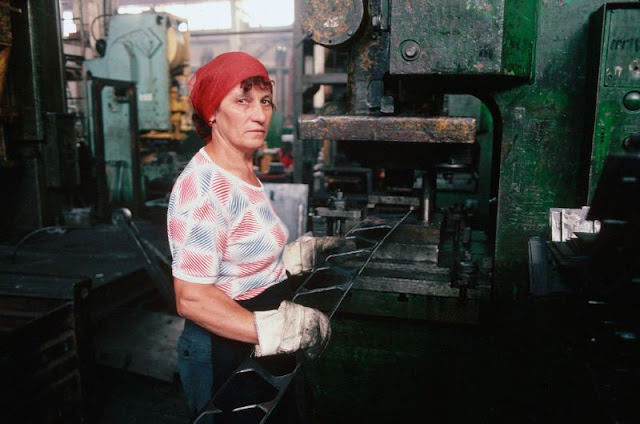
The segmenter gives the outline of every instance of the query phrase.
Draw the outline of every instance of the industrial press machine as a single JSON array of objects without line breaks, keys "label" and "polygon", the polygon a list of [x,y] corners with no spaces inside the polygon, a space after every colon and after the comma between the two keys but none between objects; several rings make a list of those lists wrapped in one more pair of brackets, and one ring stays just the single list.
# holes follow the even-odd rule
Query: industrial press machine
[{"label": "industrial press machine", "polygon": [[[295,148],[297,178],[310,183],[316,219],[328,221],[331,228],[361,213],[387,213],[397,208],[415,207],[418,226],[400,238],[399,245],[412,244],[412,254],[435,249],[428,260],[439,265],[427,271],[408,268],[413,284],[402,278],[379,282],[379,289],[446,297],[527,296],[529,292],[527,242],[530,237],[549,235],[549,208],[587,206],[599,181],[603,161],[608,154],[627,153],[639,130],[640,73],[636,24],[640,16],[639,2],[541,2],[521,0],[427,1],[348,0],[331,2],[300,0],[297,4],[296,42],[298,133]],[[387,259],[399,264],[413,259],[393,251]],[[420,247],[412,241],[431,238],[432,243]],[[442,266],[448,270],[446,279],[440,281]]]},{"label": "industrial press machine", "polygon": [[[397,260],[437,264],[412,275],[426,275],[422,283],[385,281],[382,287],[409,285],[413,293],[457,298],[526,295],[528,291],[527,243],[530,237],[547,235],[549,208],[587,206],[608,153],[625,153],[638,132],[638,57],[634,24],[638,11],[638,2],[543,2],[519,0],[463,1],[301,1],[296,1],[292,66],[294,139],[294,182],[309,185],[309,227],[316,231],[343,231],[351,220],[413,208],[419,225],[409,228],[396,247],[413,253]],[[189,37],[180,19],[163,13],[109,16],[109,32],[94,40],[96,58],[80,62],[87,78],[86,109],[75,113],[62,100],[69,95],[69,62],[76,59],[61,47],[42,49],[42,43],[59,31],[59,22],[52,23],[50,8],[18,0],[3,12],[14,38],[6,37],[4,51],[11,50],[5,96],[2,154],[5,191],[17,191],[4,213],[8,228],[30,230],[64,221],[64,212],[78,206],[90,206],[107,220],[109,207],[127,206],[136,213],[146,200],[160,198],[181,165],[175,150],[188,125],[188,108],[185,103]],[[78,129],[79,115],[86,126]],[[152,181],[165,181],[156,188]],[[39,21],[37,30],[29,23]]]},{"label": "industrial press machine", "polygon": [[[638,229],[640,102],[640,75],[639,2],[490,0],[322,1],[298,0],[295,71],[298,119],[296,176],[313,187],[314,219],[334,225],[338,217],[345,222],[362,211],[386,214],[400,208],[415,207],[415,221],[398,229],[359,277],[347,306],[388,315],[471,322],[482,316],[482,300],[493,299],[494,313],[504,299],[517,300],[508,314],[499,314],[500,322],[530,317],[535,334],[560,334],[570,356],[585,365],[600,405],[605,405],[607,418],[593,418],[598,422],[633,422],[638,416],[630,401],[637,393],[639,309]],[[602,224],[600,233],[561,223],[567,239],[553,242],[555,210],[590,210],[580,222],[587,227]]]}]

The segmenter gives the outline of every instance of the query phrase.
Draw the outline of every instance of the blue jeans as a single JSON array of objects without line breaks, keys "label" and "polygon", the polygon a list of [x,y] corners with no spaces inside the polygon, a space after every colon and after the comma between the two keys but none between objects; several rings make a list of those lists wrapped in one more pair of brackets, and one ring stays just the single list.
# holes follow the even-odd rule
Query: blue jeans
[{"label": "blue jeans", "polygon": [[[189,320],[185,320],[184,328],[177,345],[178,359],[178,368],[184,393],[187,399],[188,406],[193,418],[204,408],[212,397],[214,392],[211,335],[206,330]],[[203,419],[197,424],[212,423],[212,419]]]},{"label": "blue jeans", "polygon": [[[184,329],[178,341],[178,368],[184,392],[188,403],[189,409],[194,418],[209,402],[217,389],[221,387],[252,350],[253,345],[226,339],[210,333],[190,320],[185,320]],[[255,298],[239,302],[242,306],[251,311],[276,309],[282,300],[290,299],[292,295],[291,285],[287,280],[271,287]],[[288,390],[291,394],[287,393],[274,413],[271,422],[286,423],[296,422],[297,409],[294,390]],[[292,368],[295,364],[295,358],[289,356],[278,359],[287,368]],[[198,424],[213,423],[213,416],[208,416],[198,421]],[[224,416],[217,416],[216,421],[225,422]]]}]

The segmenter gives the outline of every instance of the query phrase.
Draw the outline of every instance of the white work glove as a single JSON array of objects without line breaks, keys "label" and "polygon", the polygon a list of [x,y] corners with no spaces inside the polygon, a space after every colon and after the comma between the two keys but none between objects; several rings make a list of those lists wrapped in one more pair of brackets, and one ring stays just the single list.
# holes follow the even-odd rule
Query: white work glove
[{"label": "white work glove", "polygon": [[313,359],[320,355],[328,343],[331,332],[329,318],[319,310],[307,307],[288,301],[282,301],[277,310],[261,311],[254,312],[255,321],[259,340],[259,344],[255,346],[255,357],[302,351],[308,358]]},{"label": "white work glove", "polygon": [[285,245],[282,257],[285,269],[292,275],[296,275],[304,271],[312,270],[323,253],[331,249],[337,248],[344,244],[344,238],[335,236],[314,237],[310,232],[304,234],[294,241]]}]

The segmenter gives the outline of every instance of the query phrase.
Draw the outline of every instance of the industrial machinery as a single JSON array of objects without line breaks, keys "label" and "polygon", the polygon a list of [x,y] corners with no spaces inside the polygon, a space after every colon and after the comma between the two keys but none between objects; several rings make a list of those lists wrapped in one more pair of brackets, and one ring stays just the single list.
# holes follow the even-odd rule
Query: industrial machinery
[{"label": "industrial machinery", "polygon": [[[462,321],[475,320],[482,311],[469,312],[483,299],[515,301],[514,321],[526,305],[544,305],[533,326],[561,332],[565,348],[585,369],[599,405],[604,405],[606,418],[594,418],[595,422],[634,422],[639,418],[631,400],[637,393],[638,358],[637,227],[637,146],[640,133],[639,2],[487,0],[346,0],[333,2],[297,0],[298,20],[295,30],[298,127],[295,145],[296,177],[312,186],[313,230],[340,218],[346,223],[356,215],[417,205],[414,224],[400,226],[354,283],[352,297],[343,305],[346,311],[366,311],[380,315]],[[556,208],[587,208],[591,205],[590,219],[602,220],[601,235],[585,234],[541,249],[544,267],[529,266],[528,243],[535,237],[546,241],[550,234],[550,212]],[[553,280],[531,287],[539,271]]]},{"label": "industrial machinery", "polygon": [[[380,212],[396,207],[417,206],[416,226],[398,240],[399,246],[413,244],[412,254],[432,248],[434,253],[422,261],[391,251],[384,259],[393,263],[438,264],[430,269],[408,267],[398,275],[372,277],[359,288],[389,292],[466,299],[495,295],[510,298],[527,296],[527,242],[530,236],[547,234],[550,207],[581,207],[589,202],[607,154],[623,152],[640,130],[638,101],[640,94],[636,23],[640,13],[638,2],[541,2],[521,0],[464,1],[426,0],[346,0],[333,2],[298,0],[296,34],[297,56],[298,130],[296,144],[296,178],[313,186],[314,220],[321,222],[341,216],[346,222],[354,214]],[[415,245],[416,239],[430,239],[430,245]],[[333,202],[339,192],[341,210]]]},{"label": "industrial machinery", "polygon": [[[1,422],[92,422],[96,394],[93,373],[96,361],[94,323],[103,322],[120,306],[143,299],[154,300],[155,290],[147,284],[147,272],[157,272],[156,257],[166,260],[168,255],[161,247],[149,257],[150,246],[144,245],[143,228],[121,218],[118,226],[109,222],[111,209],[118,205],[128,205],[138,214],[145,195],[145,166],[154,167],[154,153],[163,151],[164,146],[184,139],[184,85],[188,69],[188,35],[177,30],[180,21],[167,15],[139,16],[140,22],[120,24],[114,16],[108,41],[99,42],[104,57],[87,62],[86,80],[77,66],[89,45],[81,45],[80,55],[69,55],[62,42],[60,1],[13,0],[0,4],[0,175],[3,203],[1,220],[0,301],[1,330],[0,369],[6,383],[2,390]],[[31,257],[31,248],[41,240],[46,249]],[[124,30],[138,32],[128,39]]]},{"label": "industrial machinery", "polygon": [[68,212],[81,208],[90,209],[94,221],[109,222],[111,207],[125,206],[138,214],[144,200],[157,194],[149,189],[155,179],[172,180],[177,167],[167,146],[174,146],[185,139],[191,128],[186,83],[189,72],[189,34],[184,20],[167,14],[113,15],[106,13],[95,19],[108,20],[108,36],[93,41],[100,57],[86,60],[88,42],[69,55],[61,37],[60,7],[57,1],[43,3],[26,0],[11,2],[2,7],[3,36],[2,43],[4,86],[2,138],[0,142],[4,191],[12,193],[2,221],[13,231],[28,231],[49,225],[68,223]]},{"label": "industrial machinery", "polygon": [[[72,205],[78,180],[77,156],[74,117],[66,111],[62,46],[57,2],[7,1],[0,7],[2,39],[2,69],[3,97],[0,112],[2,123],[0,130],[0,160],[1,186],[5,199],[2,215],[3,230],[7,232],[30,230],[53,224],[62,218],[62,211]],[[49,41],[45,48],[45,40]]]},{"label": "industrial machinery", "polygon": [[[588,264],[561,289],[574,291],[595,327],[608,343],[589,350],[593,366],[610,365],[607,384],[622,376],[637,388],[637,303],[633,287],[637,286],[637,222],[624,211],[637,211],[637,160],[640,131],[640,1],[607,2],[602,0],[296,0],[292,67],[294,116],[294,182],[309,185],[309,227],[316,233],[350,234],[352,223],[411,210],[411,216],[396,227],[351,284],[340,308],[365,314],[478,323],[481,303],[492,298],[515,300],[552,294],[556,286],[532,293],[528,246],[533,237],[548,238],[550,209],[593,207],[592,218],[603,220],[604,237],[597,242],[598,256],[556,254],[564,272],[572,274],[577,261]],[[189,121],[185,103],[189,34],[181,30],[182,19],[163,13],[103,16],[109,33],[94,41],[100,58],[79,58],[84,72],[73,71],[74,78],[87,78],[86,109],[67,109],[68,58],[61,43],[58,0],[12,0],[0,3],[0,185],[3,197],[1,220],[4,240],[13,243],[28,232],[62,224],[89,229],[87,220],[73,220],[75,207],[91,208],[104,221],[113,207],[128,207],[136,218],[146,198],[161,197],[180,166],[171,150],[182,141]],[[104,290],[109,300],[91,303],[112,306],[143,291],[138,281],[144,262],[114,235],[138,235],[110,226],[97,229],[100,239],[73,238],[15,263],[3,262],[5,296],[24,297],[13,283],[28,280],[51,291],[51,280],[85,289],[91,277],[91,298]],[[33,295],[44,302],[31,321],[7,329],[28,340],[33,327],[61,316],[70,341],[83,339],[85,331],[68,332],[71,313],[88,300],[69,291],[51,301],[51,293]],[[82,397],[87,379],[75,378],[85,364],[72,358],[71,383],[63,387],[72,403]],[[96,243],[114,237],[119,255]],[[600,298],[586,298],[589,289],[596,289]],[[552,244],[558,251],[568,244]],[[62,254],[70,246],[74,255]]]},{"label": "industrial machinery", "polygon": [[105,203],[127,206],[137,213],[141,210],[143,201],[154,194],[148,193],[150,182],[159,179],[174,180],[177,166],[162,166],[175,160],[171,153],[191,128],[186,82],[190,74],[189,57],[189,37],[186,20],[164,13],[150,13],[115,15],[109,17],[107,38],[98,40],[95,45],[101,57],[85,61],[83,65],[88,75],[89,91],[89,123],[91,146],[94,155],[106,169],[99,169],[97,181],[99,195],[97,200],[99,216],[108,216]]}]

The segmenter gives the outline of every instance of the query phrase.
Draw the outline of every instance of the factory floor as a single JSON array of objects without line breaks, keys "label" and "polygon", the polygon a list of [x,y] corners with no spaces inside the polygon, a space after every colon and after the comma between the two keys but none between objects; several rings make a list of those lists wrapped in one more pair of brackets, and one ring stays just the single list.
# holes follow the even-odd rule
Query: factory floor
[{"label": "factory floor", "polygon": [[[543,329],[539,324],[531,325],[523,321],[484,325],[451,324],[372,317],[342,315],[334,317],[332,341],[322,358],[307,367],[307,381],[311,394],[310,413],[312,424],[433,422],[442,423],[565,423],[569,422],[608,423],[601,405],[597,402],[584,365],[573,357],[553,328]],[[98,373],[102,394],[96,410],[97,424],[166,424],[189,423],[188,415],[178,379],[167,381],[108,367],[100,367]]]},{"label": "factory floor", "polygon": [[91,412],[92,420],[96,424],[184,424],[190,422],[185,399],[178,383],[171,383],[121,369],[103,366],[98,366],[96,373],[100,386],[100,398]]},{"label": "factory floor", "polygon": [[[311,400],[309,410],[312,424],[433,422],[440,423],[559,423],[576,422],[600,424],[640,422],[637,409],[624,407],[633,404],[638,394],[637,366],[616,367],[611,375],[619,381],[629,379],[623,391],[613,393],[615,385],[594,384],[594,370],[587,366],[578,344],[572,343],[581,332],[562,299],[549,303],[542,300],[515,305],[484,304],[476,324],[338,313],[332,319],[333,336],[321,359],[305,367]],[[123,230],[105,226],[90,229],[38,234],[20,245],[10,244],[3,251],[0,269],[13,279],[5,278],[5,289],[18,290],[16,275],[28,276],[36,270],[43,275],[83,275],[92,279],[91,312],[95,314],[96,368],[91,384],[90,424],[173,424],[190,422],[176,370],[175,342],[179,334],[181,319],[158,308],[158,302],[141,302],[154,288],[144,271],[144,261]],[[164,230],[140,223],[139,230],[149,240],[162,240]],[[615,399],[616,416],[613,420],[610,399]],[[397,301],[407,305],[406,300],[397,295]]]}]

